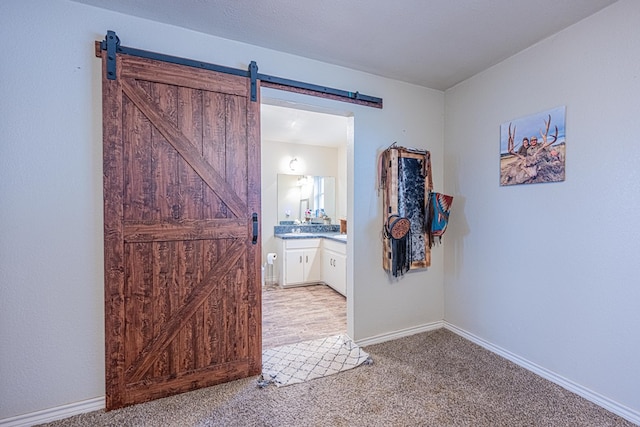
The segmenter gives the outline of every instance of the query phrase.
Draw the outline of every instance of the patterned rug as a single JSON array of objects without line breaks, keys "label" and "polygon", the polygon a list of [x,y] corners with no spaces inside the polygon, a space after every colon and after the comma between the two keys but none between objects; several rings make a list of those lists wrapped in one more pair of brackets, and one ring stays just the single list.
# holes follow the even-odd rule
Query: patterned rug
[{"label": "patterned rug", "polygon": [[346,335],[336,335],[331,337],[297,343],[268,349],[263,351],[263,365],[262,374],[258,381],[258,387],[264,387],[270,384],[274,384],[279,387],[303,382],[322,377],[331,375],[354,368],[364,363],[369,364],[373,363],[370,357]]}]

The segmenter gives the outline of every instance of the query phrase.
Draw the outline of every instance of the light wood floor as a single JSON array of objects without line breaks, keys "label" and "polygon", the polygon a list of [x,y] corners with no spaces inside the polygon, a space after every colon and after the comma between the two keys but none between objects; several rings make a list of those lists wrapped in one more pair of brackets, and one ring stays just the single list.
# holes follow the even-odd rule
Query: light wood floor
[{"label": "light wood floor", "polygon": [[263,349],[346,333],[346,298],[326,285],[315,285],[290,288],[282,288],[278,285],[268,285],[263,287],[262,304],[262,327]]}]

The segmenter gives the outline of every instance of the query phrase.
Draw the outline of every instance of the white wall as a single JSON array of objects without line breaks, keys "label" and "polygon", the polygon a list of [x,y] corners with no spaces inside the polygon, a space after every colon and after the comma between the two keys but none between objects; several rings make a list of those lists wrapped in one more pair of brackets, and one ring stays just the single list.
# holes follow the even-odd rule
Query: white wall
[{"label": "white wall", "polygon": [[0,68],[0,236],[0,419],[97,397],[104,395],[101,106],[100,61],[93,56],[93,41],[103,39],[107,29],[115,30],[124,45],[243,69],[255,59],[261,72],[383,97],[383,110],[275,91],[268,96],[354,114],[355,142],[347,148],[349,184],[348,217],[352,240],[346,248],[355,265],[349,269],[349,312],[352,338],[358,340],[439,321],[443,318],[443,265],[441,248],[433,254],[433,266],[426,271],[412,272],[398,282],[389,281],[381,266],[382,249],[380,239],[382,218],[379,199],[375,190],[377,152],[394,142],[411,147],[431,149],[436,187],[442,186],[444,93],[264,49],[61,0],[0,1],[0,36],[6,41]]},{"label": "white wall", "polygon": [[[620,409],[631,408],[640,420],[640,261],[640,226],[638,222],[640,207],[640,55],[640,1],[624,0],[445,92],[445,182],[447,191],[455,196],[445,247],[445,321],[620,405]],[[566,105],[566,182],[499,187],[499,124],[560,105]]]}]

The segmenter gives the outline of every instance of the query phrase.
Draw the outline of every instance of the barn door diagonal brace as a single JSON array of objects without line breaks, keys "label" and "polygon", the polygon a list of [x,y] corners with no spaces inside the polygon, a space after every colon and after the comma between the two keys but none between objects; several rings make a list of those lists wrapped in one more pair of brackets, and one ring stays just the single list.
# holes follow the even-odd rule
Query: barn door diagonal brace
[{"label": "barn door diagonal brace", "polygon": [[116,53],[124,54],[203,69],[250,78],[251,87],[251,101],[257,102],[257,79],[275,87],[314,94],[348,102],[379,108],[384,107],[382,98],[365,95],[358,92],[348,91],[283,78],[266,74],[258,73],[258,65],[252,60],[247,70],[238,69],[209,63],[122,46],[118,37],[114,31],[108,30],[104,41],[95,42],[99,49],[107,52],[107,78],[114,81],[117,75],[116,70]]}]

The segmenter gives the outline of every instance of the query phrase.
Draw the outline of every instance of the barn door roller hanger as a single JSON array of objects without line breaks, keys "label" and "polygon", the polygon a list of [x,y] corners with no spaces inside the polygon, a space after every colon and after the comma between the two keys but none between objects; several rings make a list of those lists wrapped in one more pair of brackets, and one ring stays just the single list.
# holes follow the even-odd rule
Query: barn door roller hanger
[{"label": "barn door roller hanger", "polygon": [[257,80],[261,81],[263,85],[309,94],[318,94],[334,99],[379,108],[383,107],[383,99],[359,93],[326,87],[265,74],[258,73],[258,67],[255,61],[251,61],[248,70],[244,70],[178,57],[122,46],[119,38],[114,31],[108,30],[104,41],[99,42],[99,49],[107,51],[107,78],[114,81],[117,75],[116,70],[116,57],[117,53],[156,60],[229,74],[251,78],[251,101],[257,101]]}]

